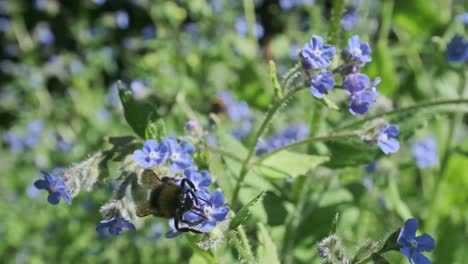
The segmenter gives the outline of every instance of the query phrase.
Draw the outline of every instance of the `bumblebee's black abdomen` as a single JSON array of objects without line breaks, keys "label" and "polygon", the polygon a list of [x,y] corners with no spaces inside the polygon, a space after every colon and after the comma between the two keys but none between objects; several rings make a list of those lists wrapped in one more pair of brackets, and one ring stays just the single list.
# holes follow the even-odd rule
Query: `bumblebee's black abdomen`
[{"label": "bumblebee's black abdomen", "polygon": [[175,216],[176,211],[179,204],[178,198],[179,194],[182,190],[180,186],[173,184],[169,184],[167,185],[163,185],[158,188],[153,189],[150,195],[149,202],[151,206],[157,210],[157,214],[162,217],[170,218]]}]

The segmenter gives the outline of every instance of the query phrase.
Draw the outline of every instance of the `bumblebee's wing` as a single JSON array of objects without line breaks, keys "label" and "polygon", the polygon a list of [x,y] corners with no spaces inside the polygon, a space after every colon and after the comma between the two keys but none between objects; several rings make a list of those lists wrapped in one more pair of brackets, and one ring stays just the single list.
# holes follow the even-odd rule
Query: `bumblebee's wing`
[{"label": "bumblebee's wing", "polygon": [[141,179],[141,183],[144,188],[153,189],[154,189],[158,187],[163,184],[163,183],[155,173],[154,171],[147,169],[146,169],[142,172]]},{"label": "bumblebee's wing", "polygon": [[158,212],[153,208],[151,207],[148,201],[144,201],[146,202],[140,202],[142,203],[138,204],[136,211],[136,215],[139,217],[143,217],[147,216],[151,214],[155,214]]}]

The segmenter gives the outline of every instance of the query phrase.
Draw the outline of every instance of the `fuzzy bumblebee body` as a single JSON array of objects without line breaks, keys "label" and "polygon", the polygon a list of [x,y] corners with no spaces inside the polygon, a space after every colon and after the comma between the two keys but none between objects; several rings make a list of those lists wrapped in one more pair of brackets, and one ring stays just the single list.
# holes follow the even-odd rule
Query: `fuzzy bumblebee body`
[{"label": "fuzzy bumblebee body", "polygon": [[149,201],[149,205],[153,210],[158,212],[154,215],[163,217],[168,218],[174,217],[176,211],[180,206],[179,198],[183,192],[183,190],[180,186],[173,184],[164,184],[152,190],[150,196]]}]

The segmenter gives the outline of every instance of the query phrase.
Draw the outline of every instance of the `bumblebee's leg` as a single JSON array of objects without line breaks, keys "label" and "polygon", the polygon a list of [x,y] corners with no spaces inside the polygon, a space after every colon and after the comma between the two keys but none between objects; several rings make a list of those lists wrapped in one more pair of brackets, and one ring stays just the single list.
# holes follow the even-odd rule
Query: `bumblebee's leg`
[{"label": "bumblebee's leg", "polygon": [[184,228],[179,227],[179,219],[180,215],[176,215],[175,219],[174,217],[174,222],[176,230],[180,232],[191,232],[199,234],[204,233],[198,230],[187,227],[182,227]]},{"label": "bumblebee's leg", "polygon": [[190,188],[193,192],[193,190],[197,191],[197,189],[196,189],[194,184],[189,180],[184,178],[184,179],[181,180],[181,187],[185,189],[185,185],[187,184]]}]

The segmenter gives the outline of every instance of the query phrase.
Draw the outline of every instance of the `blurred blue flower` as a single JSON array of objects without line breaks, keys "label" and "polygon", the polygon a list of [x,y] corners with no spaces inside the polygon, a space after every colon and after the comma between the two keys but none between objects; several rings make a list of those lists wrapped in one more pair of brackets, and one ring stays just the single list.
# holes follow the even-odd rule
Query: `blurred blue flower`
[{"label": "blurred blue flower", "polygon": [[11,26],[10,20],[8,18],[4,17],[0,17],[0,32],[5,32],[9,30]]},{"label": "blurred blue flower", "polygon": [[27,129],[28,133],[38,134],[39,133],[43,130],[44,126],[44,124],[42,120],[33,120],[27,124]]},{"label": "blurred blue flower", "polygon": [[399,132],[399,127],[396,125],[391,124],[387,124],[380,128],[380,129],[376,135],[376,138],[377,144],[382,151],[386,154],[393,153],[397,152],[399,150],[400,144],[396,137],[398,136]]},{"label": "blurred blue flower", "polygon": [[249,134],[252,129],[253,125],[253,121],[249,119],[241,121],[237,126],[235,126],[231,131],[231,135],[236,138],[236,139],[241,140],[246,136]]},{"label": "blurred blue flower", "polygon": [[96,230],[101,236],[114,235],[119,235],[124,231],[122,230],[127,229],[131,231],[136,231],[135,227],[130,221],[123,218],[119,216],[115,216],[110,219],[101,221],[98,225],[97,224]]},{"label": "blurred blue flower", "polygon": [[25,148],[23,138],[20,134],[14,131],[5,131],[3,135],[3,140],[8,146],[9,144],[10,150],[11,152],[17,154],[23,152],[24,148]]},{"label": "blurred blue flower", "polygon": [[345,12],[341,20],[341,24],[343,28],[345,31],[349,31],[353,29],[359,22],[359,16],[355,10],[348,10],[350,11]]},{"label": "blurred blue flower", "polygon": [[60,138],[57,142],[57,150],[61,152],[69,152],[73,147],[73,143],[67,140],[61,139]]},{"label": "blurred blue flower", "polygon": [[232,135],[239,140],[245,137],[251,130],[253,126],[253,122],[248,104],[244,101],[237,101],[229,91],[222,91],[217,94],[216,98],[221,100],[226,110],[226,114],[231,121],[235,122],[235,125],[231,132]]},{"label": "blurred blue flower", "polygon": [[59,177],[55,177],[51,174],[42,170],[41,172],[44,177],[44,180],[38,180],[33,183],[35,187],[40,190],[47,190],[49,193],[48,198],[48,202],[53,205],[57,205],[62,197],[70,206],[71,202],[71,198],[68,192],[68,186],[64,183],[63,179]]},{"label": "blurred blue flower", "polygon": [[136,99],[142,99],[146,97],[149,93],[150,92],[148,87],[145,84],[143,80],[133,80],[130,84],[130,89]]},{"label": "blurred blue flower", "polygon": [[197,120],[191,119],[187,121],[184,126],[184,129],[189,132],[195,132],[200,130],[201,129],[200,125]]},{"label": "blurred blue flower", "polygon": [[148,168],[163,164],[168,159],[169,153],[169,147],[167,143],[163,141],[159,145],[156,140],[151,139],[146,141],[145,142],[142,150],[138,150],[134,151],[133,156],[133,160],[139,164],[143,168]]},{"label": "blurred blue flower", "polygon": [[118,10],[116,14],[116,21],[117,25],[120,29],[124,29],[128,28],[129,22],[129,16],[127,12],[123,10]]},{"label": "blurred blue flower", "polygon": [[289,51],[289,57],[293,60],[297,60],[299,59],[300,47],[298,44],[292,44],[291,46],[290,44]]},{"label": "blurred blue flower", "polygon": [[307,125],[303,123],[297,124],[288,126],[278,133],[273,135],[266,140],[260,140],[256,147],[256,155],[261,155],[272,151],[282,147],[290,144],[296,141],[301,140],[307,137],[309,133],[309,129]]},{"label": "blurred blue flower", "polygon": [[311,5],[315,3],[315,0],[280,0],[279,3],[280,8],[286,11],[291,9],[297,6],[304,5]]},{"label": "blurred blue flower", "polygon": [[305,138],[309,135],[309,127],[304,123],[299,123],[297,124],[289,125],[281,131],[281,134],[286,138],[292,141],[296,141],[301,140]]},{"label": "blurred blue flower", "polygon": [[37,36],[37,37],[40,43],[41,43],[48,46],[53,44],[55,41],[55,37],[53,33],[50,29],[48,25],[44,24],[41,25],[36,28]]},{"label": "blurred blue flower", "polygon": [[106,1],[107,0],[91,0],[92,2],[99,5],[103,5]]},{"label": "blurred blue flower", "polygon": [[416,142],[412,147],[412,154],[416,161],[417,166],[421,169],[437,166],[438,162],[438,152],[437,143],[433,136],[428,137],[423,139]]},{"label": "blurred blue flower", "polygon": [[375,172],[377,168],[377,161],[375,160],[371,162],[366,165],[365,164],[364,170],[367,174],[371,174]]},{"label": "blurred blue flower", "polygon": [[463,62],[468,61],[468,41],[465,41],[464,37],[460,35],[456,34],[452,39],[447,45],[446,54],[447,59],[452,62]]},{"label": "blurred blue flower", "polygon": [[319,36],[313,35],[310,41],[306,43],[301,52],[302,60],[302,64],[305,69],[310,69],[325,68],[330,66],[332,59],[336,52],[336,48],[331,45],[323,44],[323,39]]},{"label": "blurred blue flower", "polygon": [[156,28],[152,25],[148,25],[143,28],[142,27],[141,33],[144,39],[151,39],[156,37]]},{"label": "blurred blue flower", "polygon": [[[248,32],[248,24],[244,17],[238,17],[235,22],[235,28],[238,34],[242,36],[247,36]],[[256,22],[255,27],[255,33],[257,38],[259,39],[263,37],[264,33],[264,29],[262,25],[260,23]]]},{"label": "blurred blue flower", "polygon": [[412,218],[407,220],[401,230],[397,239],[397,243],[401,246],[400,252],[406,256],[411,263],[418,264],[429,264],[433,263],[426,257],[421,252],[428,252],[432,251],[435,247],[435,242],[433,238],[429,235],[425,233],[417,237],[416,236],[416,231],[418,227],[418,223],[417,219]]},{"label": "blurred blue flower", "polygon": [[83,65],[81,61],[76,59],[72,60],[69,67],[72,74],[77,74],[81,73],[83,69]]},{"label": "blurred blue flower", "polygon": [[42,11],[46,11],[47,9],[48,4],[48,0],[34,0],[34,5],[35,9]]},{"label": "blurred blue flower", "polygon": [[208,171],[204,170],[202,171],[198,171],[198,169],[196,166],[192,166],[188,168],[186,168],[183,172],[183,176],[194,184],[197,191],[204,190],[212,183],[212,180],[210,175]]},{"label": "blurred blue flower", "polygon": [[314,75],[310,80],[310,90],[313,96],[317,98],[323,98],[328,92],[330,90],[334,87],[335,83],[333,76],[333,73],[330,71],[323,71],[319,73]]},{"label": "blurred blue flower", "polygon": [[464,12],[466,13],[463,13],[459,15],[456,16],[456,18],[459,22],[460,21],[466,25],[468,25],[468,12]]},{"label": "blurred blue flower", "polygon": [[184,141],[178,144],[176,140],[171,138],[168,138],[163,141],[169,148],[169,154],[168,159],[171,163],[170,168],[173,173],[177,173],[186,168],[192,165],[193,159],[191,155],[195,150],[194,146],[190,142]]},{"label": "blurred blue flower", "polygon": [[371,61],[372,59],[370,53],[371,53],[371,49],[368,43],[364,42],[361,42],[360,37],[356,35],[355,35],[348,40],[348,45],[343,51],[344,56],[347,61],[350,62],[357,62],[361,64],[363,64]]}]

